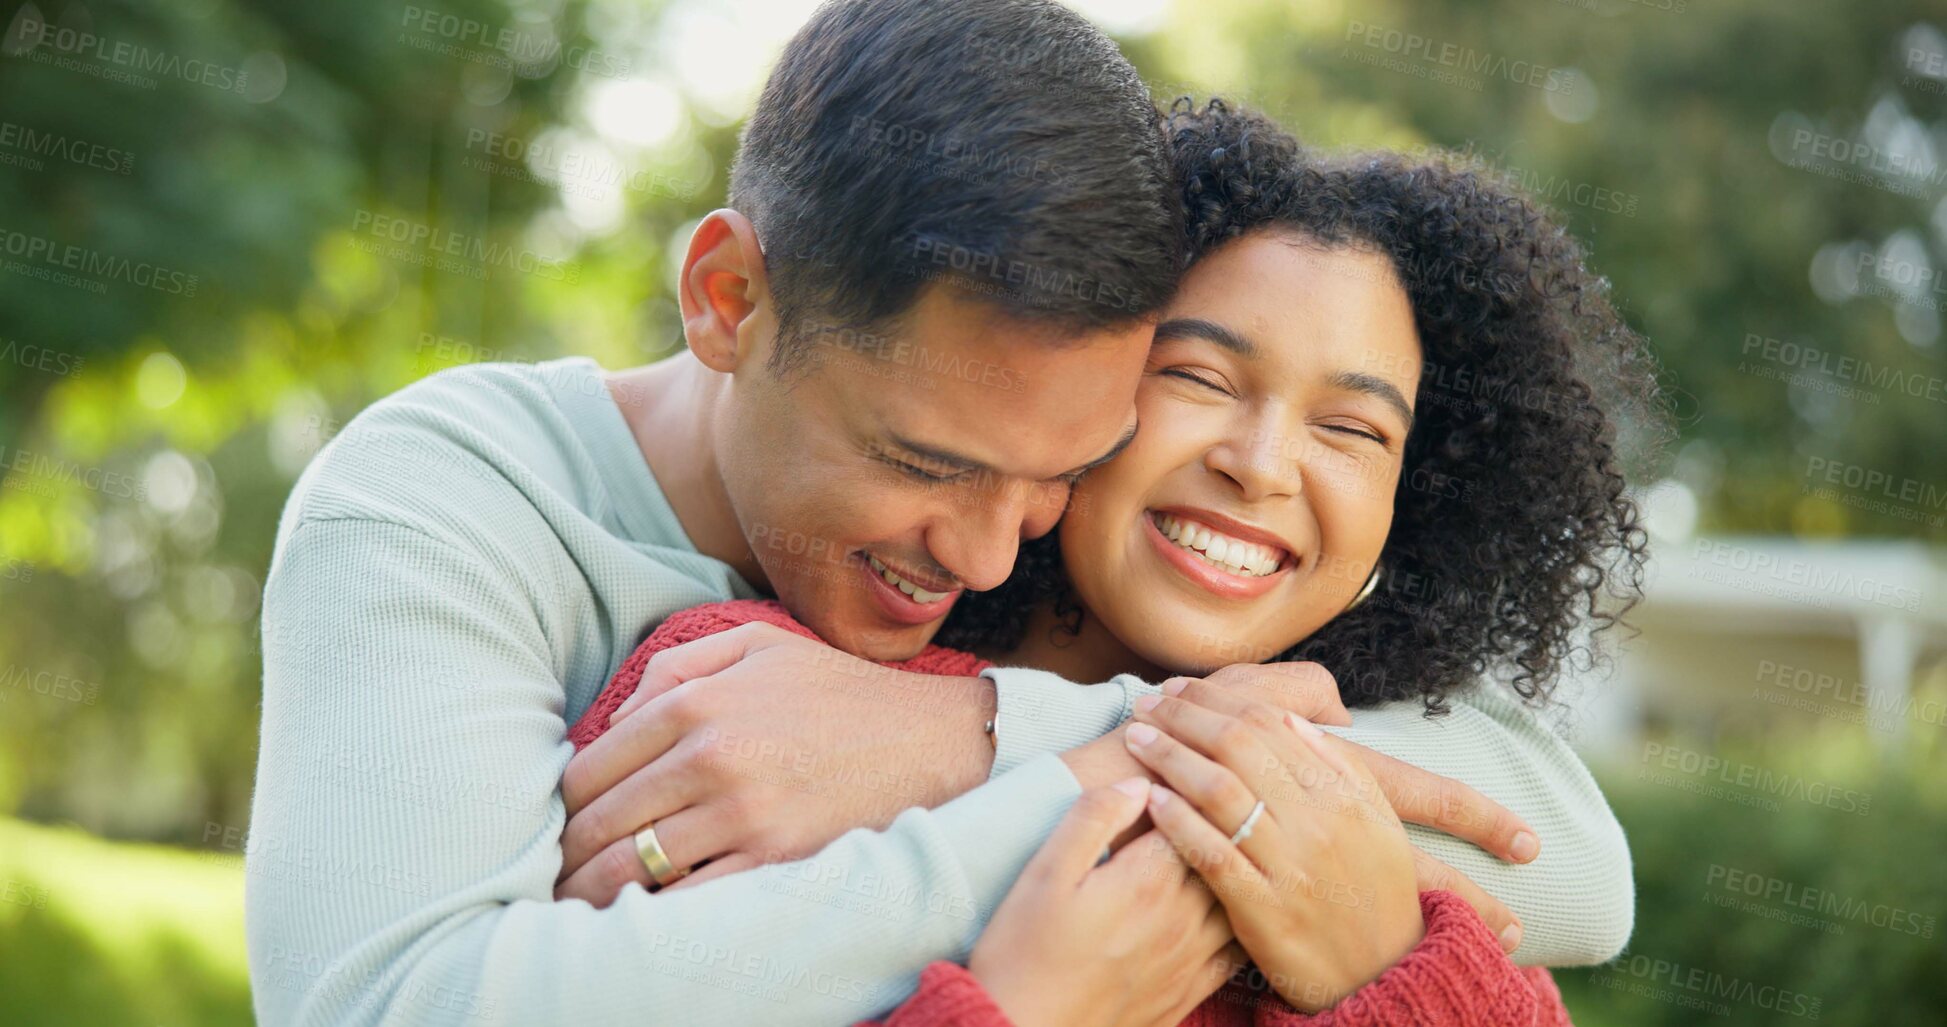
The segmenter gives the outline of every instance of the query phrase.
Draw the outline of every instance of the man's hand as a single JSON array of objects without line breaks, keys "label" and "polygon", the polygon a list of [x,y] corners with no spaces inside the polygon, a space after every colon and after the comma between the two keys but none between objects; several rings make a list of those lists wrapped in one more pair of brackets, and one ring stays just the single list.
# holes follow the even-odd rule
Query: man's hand
[{"label": "man's hand", "polygon": [[555,895],[606,906],[629,880],[649,887],[650,878],[635,850],[634,834],[649,824],[674,866],[684,870],[711,861],[676,887],[750,867],[809,855],[852,828],[886,826],[906,807],[939,805],[986,780],[993,752],[981,726],[995,708],[992,686],[988,681],[907,673],[873,664],[768,624],[752,623],[662,651],[648,660],[637,692],[613,715],[610,730],[571,760],[561,782],[569,820],[563,839],[563,867]]},{"label": "man's hand", "polygon": [[[1531,862],[1539,853],[1539,838],[1518,816],[1462,782],[1433,774],[1361,745],[1328,736],[1329,745],[1361,761],[1401,820],[1426,826],[1468,842],[1504,860],[1517,863]],[[1243,702],[1256,701],[1287,710],[1320,725],[1349,726],[1353,720],[1340,701],[1336,682],[1325,668],[1312,662],[1228,666],[1203,679],[1171,678],[1161,684],[1164,693],[1217,709],[1231,710]],[[1420,890],[1451,890],[1471,904],[1509,952],[1519,945],[1522,928],[1510,909],[1457,871],[1415,848],[1413,852]],[[1139,772],[1133,760],[1115,751],[1123,748],[1121,731],[1062,755],[1085,789]]]}]

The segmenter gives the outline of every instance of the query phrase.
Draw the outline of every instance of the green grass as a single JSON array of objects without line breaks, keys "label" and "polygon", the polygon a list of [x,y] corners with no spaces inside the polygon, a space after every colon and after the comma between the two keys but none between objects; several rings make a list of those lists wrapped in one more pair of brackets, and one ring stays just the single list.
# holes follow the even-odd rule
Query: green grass
[{"label": "green grass", "polygon": [[239,856],[198,853],[169,847],[104,841],[78,829],[42,826],[0,817],[0,993],[8,1024],[100,1024],[211,1025],[252,1023],[243,924],[243,869]]}]

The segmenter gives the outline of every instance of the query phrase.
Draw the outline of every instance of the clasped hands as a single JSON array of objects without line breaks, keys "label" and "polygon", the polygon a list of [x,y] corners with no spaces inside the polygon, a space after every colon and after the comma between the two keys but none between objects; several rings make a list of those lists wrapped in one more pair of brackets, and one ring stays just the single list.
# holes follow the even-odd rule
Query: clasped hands
[{"label": "clasped hands", "polygon": [[[905,808],[937,806],[985,781],[993,756],[980,726],[992,713],[992,690],[986,681],[892,671],[767,624],[749,624],[656,653],[648,662],[637,691],[612,717],[610,730],[569,762],[562,783],[568,818],[556,895],[605,906],[630,882],[651,886],[633,836],[650,823],[672,863],[696,871],[670,887],[686,887],[749,867],[808,856],[853,827],[884,827]],[[1313,663],[1230,666],[1199,680],[1171,679],[1162,695],[1141,702],[1133,723],[1061,756],[1086,789],[1137,776],[1160,782],[1117,833],[1134,836],[1145,810],[1187,865],[1200,873],[1259,798],[1268,805],[1260,820],[1291,828],[1258,827],[1238,845],[1243,855],[1205,873],[1237,895],[1268,884],[1336,880],[1319,859],[1372,861],[1355,847],[1273,849],[1296,830],[1343,837],[1347,819],[1398,830],[1399,817],[1455,835],[1507,860],[1534,858],[1534,834],[1514,815],[1468,787],[1318,731],[1314,724],[1350,725],[1331,676]],[[1471,903],[1511,950],[1520,931],[1509,911],[1463,876],[1408,847],[1414,891],[1451,889]],[[1232,927],[1262,969],[1268,961],[1258,948],[1300,940],[1271,923],[1243,922],[1232,908]],[[1396,949],[1406,930],[1365,932],[1380,948]],[[1391,921],[1418,923],[1417,904]]]}]

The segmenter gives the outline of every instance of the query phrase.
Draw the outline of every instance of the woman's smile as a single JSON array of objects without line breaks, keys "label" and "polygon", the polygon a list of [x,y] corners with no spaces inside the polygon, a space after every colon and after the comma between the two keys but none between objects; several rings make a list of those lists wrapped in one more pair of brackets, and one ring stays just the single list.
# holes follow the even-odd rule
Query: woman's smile
[{"label": "woman's smile", "polygon": [[1221,598],[1248,599],[1264,595],[1284,579],[1297,563],[1290,549],[1274,536],[1207,511],[1178,507],[1165,510],[1144,510],[1142,533],[1161,560],[1194,584]]}]

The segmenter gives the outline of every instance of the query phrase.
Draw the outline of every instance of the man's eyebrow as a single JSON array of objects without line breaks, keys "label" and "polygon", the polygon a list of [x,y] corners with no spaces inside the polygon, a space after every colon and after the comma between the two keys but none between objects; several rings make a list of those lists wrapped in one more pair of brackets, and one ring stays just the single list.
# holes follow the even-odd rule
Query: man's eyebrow
[{"label": "man's eyebrow", "polygon": [[[999,473],[983,462],[954,452],[914,441],[889,430],[887,437],[897,446],[924,459],[959,472],[975,472],[1000,477]],[[1132,424],[1118,441],[1103,455],[1058,477],[1071,477],[1083,474],[1108,462],[1121,453],[1135,438],[1138,425]]]},{"label": "man's eyebrow", "polygon": [[1078,477],[1111,461],[1132,443],[1137,433],[1139,424],[1131,424],[1120,439],[1103,455],[1061,476],[1065,478]]},{"label": "man's eyebrow", "polygon": [[1158,325],[1155,334],[1156,340],[1196,337],[1205,339],[1246,358],[1254,359],[1258,357],[1259,350],[1255,343],[1224,325],[1200,318],[1179,318],[1166,321]]},{"label": "man's eyebrow", "polygon": [[1409,432],[1414,421],[1414,411],[1398,388],[1390,382],[1373,374],[1358,371],[1342,370],[1332,375],[1328,380],[1329,386],[1379,398],[1394,408],[1400,415]]},{"label": "man's eyebrow", "polygon": [[954,470],[993,473],[993,469],[982,462],[960,454],[905,438],[896,432],[888,431],[887,436],[895,445],[924,459]]}]

